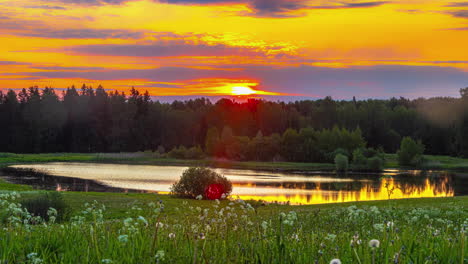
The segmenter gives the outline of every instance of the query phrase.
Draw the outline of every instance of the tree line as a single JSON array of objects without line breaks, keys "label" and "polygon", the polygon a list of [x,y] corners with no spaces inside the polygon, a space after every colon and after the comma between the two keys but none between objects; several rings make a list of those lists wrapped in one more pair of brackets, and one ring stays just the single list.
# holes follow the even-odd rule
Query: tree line
[{"label": "tree line", "polygon": [[158,151],[178,151],[192,148],[194,155],[203,154],[234,159],[263,160],[319,161],[334,159],[330,154],[339,149],[350,152],[359,147],[367,147],[395,154],[403,137],[410,137],[423,143],[427,154],[436,154],[468,157],[468,87],[460,90],[461,98],[442,97],[410,100],[402,97],[385,100],[364,100],[338,101],[328,97],[317,100],[306,100],[291,102],[276,102],[254,99],[239,102],[229,99],[222,99],[214,103],[205,98],[167,103],[152,100],[148,92],[141,93],[133,87],[128,95],[117,91],[106,91],[101,85],[95,89],[84,84],[80,89],[72,87],[60,92],[48,87],[41,89],[34,87],[16,92],[12,90],[0,92],[0,151],[20,153],[61,152],[128,152],[149,150]]}]

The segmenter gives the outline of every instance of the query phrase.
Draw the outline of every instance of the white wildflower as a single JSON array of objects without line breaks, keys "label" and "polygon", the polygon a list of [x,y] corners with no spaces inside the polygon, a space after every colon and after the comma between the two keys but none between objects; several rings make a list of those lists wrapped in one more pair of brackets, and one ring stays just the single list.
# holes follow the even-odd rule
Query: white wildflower
[{"label": "white wildflower", "polygon": [[166,253],[162,250],[158,250],[155,256],[156,260],[164,260],[165,254]]},{"label": "white wildflower", "polygon": [[128,241],[128,235],[120,235],[118,238],[119,242],[123,243],[127,243]]}]

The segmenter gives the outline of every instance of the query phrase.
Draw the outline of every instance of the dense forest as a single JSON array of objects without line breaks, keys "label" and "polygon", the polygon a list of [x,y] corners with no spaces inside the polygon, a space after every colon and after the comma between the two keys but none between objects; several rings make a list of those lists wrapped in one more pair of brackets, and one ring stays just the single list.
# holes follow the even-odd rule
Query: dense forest
[{"label": "dense forest", "polygon": [[80,90],[72,87],[60,93],[51,88],[41,89],[34,87],[16,92],[12,90],[0,92],[0,152],[32,153],[45,152],[126,152],[150,150],[157,151],[184,151],[186,147],[209,155],[237,159],[268,160],[276,159],[302,161],[319,161],[327,158],[327,154],[341,148],[350,151],[357,147],[365,146],[391,153],[396,152],[403,137],[407,136],[421,141],[425,146],[425,153],[468,157],[468,88],[460,89],[461,98],[444,98],[416,99],[394,98],[387,100],[337,101],[329,97],[323,99],[288,102],[275,102],[253,99],[239,102],[224,98],[214,103],[205,98],[167,103],[153,101],[147,92],[143,94],[133,88],[128,95],[115,91],[107,92],[102,86],[95,89],[84,85]]}]

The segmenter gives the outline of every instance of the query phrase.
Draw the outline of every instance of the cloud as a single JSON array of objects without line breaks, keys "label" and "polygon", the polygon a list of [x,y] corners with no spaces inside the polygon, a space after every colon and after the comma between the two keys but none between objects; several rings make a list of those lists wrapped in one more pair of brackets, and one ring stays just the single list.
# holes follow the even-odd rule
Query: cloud
[{"label": "cloud", "polygon": [[0,65],[30,65],[30,63],[21,62],[11,61],[0,61]]},{"label": "cloud", "polygon": [[65,49],[75,53],[82,54],[87,54],[107,56],[122,56],[145,57],[165,57],[188,56],[249,56],[262,55],[262,53],[254,50],[242,47],[234,47],[221,44],[212,45],[204,44],[174,43],[175,42],[156,42],[152,44],[137,45],[139,44],[109,44],[95,45],[77,46]]},{"label": "cloud", "polygon": [[[248,12],[241,12],[237,15],[245,15],[257,17],[267,17],[278,18],[297,17],[305,15],[305,10],[312,9],[330,9],[353,8],[365,8],[379,6],[389,2],[388,1],[348,2],[338,2],[330,0],[325,2],[332,4],[317,6],[311,5],[312,0],[151,0],[155,2],[165,3],[179,5],[245,5],[252,11]],[[67,4],[98,6],[105,5],[120,5],[134,0],[54,0]]]},{"label": "cloud", "polygon": [[367,8],[380,6],[389,3],[389,1],[371,1],[369,2],[349,2],[351,3],[342,2],[337,4],[329,5],[312,6],[311,8],[316,9],[340,9],[359,8]]},{"label": "cloud", "polygon": [[446,5],[444,6],[447,7],[468,7],[468,2],[452,2]]},{"label": "cloud", "polygon": [[106,68],[98,67],[70,67],[52,66],[35,66],[31,68],[44,70],[59,71],[82,71],[99,70],[103,70]]},{"label": "cloud", "polygon": [[16,33],[16,35],[26,36],[31,37],[50,38],[67,39],[107,39],[111,38],[120,39],[139,39],[144,37],[144,32],[139,31],[135,31],[115,29],[92,29],[88,28],[78,29],[60,29],[42,28],[38,28],[33,30],[28,30]]},{"label": "cloud", "polygon": [[161,0],[167,3],[174,4],[206,5],[231,4],[246,4],[253,12],[242,12],[241,15],[248,15],[258,17],[274,17],[278,18],[287,17],[294,17],[303,16],[306,14],[302,11],[312,9],[334,9],[357,8],[365,8],[379,6],[388,3],[388,1],[355,2],[341,2],[329,1],[333,4],[315,6],[310,4],[311,0],[236,0],[238,1],[230,0]]},{"label": "cloud", "polygon": [[53,0],[51,1],[58,2],[59,2],[67,4],[86,5],[91,6],[110,5],[119,5],[133,0]]},{"label": "cloud", "polygon": [[117,70],[95,71],[47,71],[23,73],[16,73],[13,75],[23,75],[46,78],[75,78],[93,80],[101,81],[102,80],[117,80],[140,79],[150,80],[156,82],[170,82],[181,79],[187,79],[208,78],[218,74],[225,74],[223,71],[217,70],[197,69],[181,67],[160,67],[162,68],[148,69],[139,69]]},{"label": "cloud", "polygon": [[463,31],[468,30],[468,27],[463,27],[459,28],[451,28],[447,30],[454,30]]},{"label": "cloud", "polygon": [[37,5],[33,6],[25,6],[24,8],[38,9],[42,9],[57,10],[67,10],[67,8],[60,6],[41,5]]},{"label": "cloud", "polygon": [[453,11],[448,13],[455,17],[462,18],[468,18],[468,10],[460,10],[456,11]]}]

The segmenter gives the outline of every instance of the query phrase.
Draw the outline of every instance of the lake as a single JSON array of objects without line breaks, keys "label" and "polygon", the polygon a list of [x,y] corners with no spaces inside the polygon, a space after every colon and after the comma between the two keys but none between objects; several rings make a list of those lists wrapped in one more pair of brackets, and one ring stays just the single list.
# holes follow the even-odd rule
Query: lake
[{"label": "lake", "polygon": [[[340,177],[328,172],[302,172],[290,173],[229,169],[214,169],[225,176],[233,182],[233,196],[248,199],[295,204],[314,204],[393,199],[432,197],[448,197],[468,194],[467,175],[451,173],[442,171],[411,171],[387,170],[383,173],[367,174],[354,174]],[[114,164],[73,163],[47,163],[43,164],[30,164],[14,165],[9,167],[21,169],[31,169],[42,173],[21,176],[5,173],[0,176],[10,182],[31,185],[39,189],[66,191],[132,192],[152,192],[164,194],[169,193],[171,185],[180,178],[181,173],[188,167],[176,166],[132,165]]]}]

